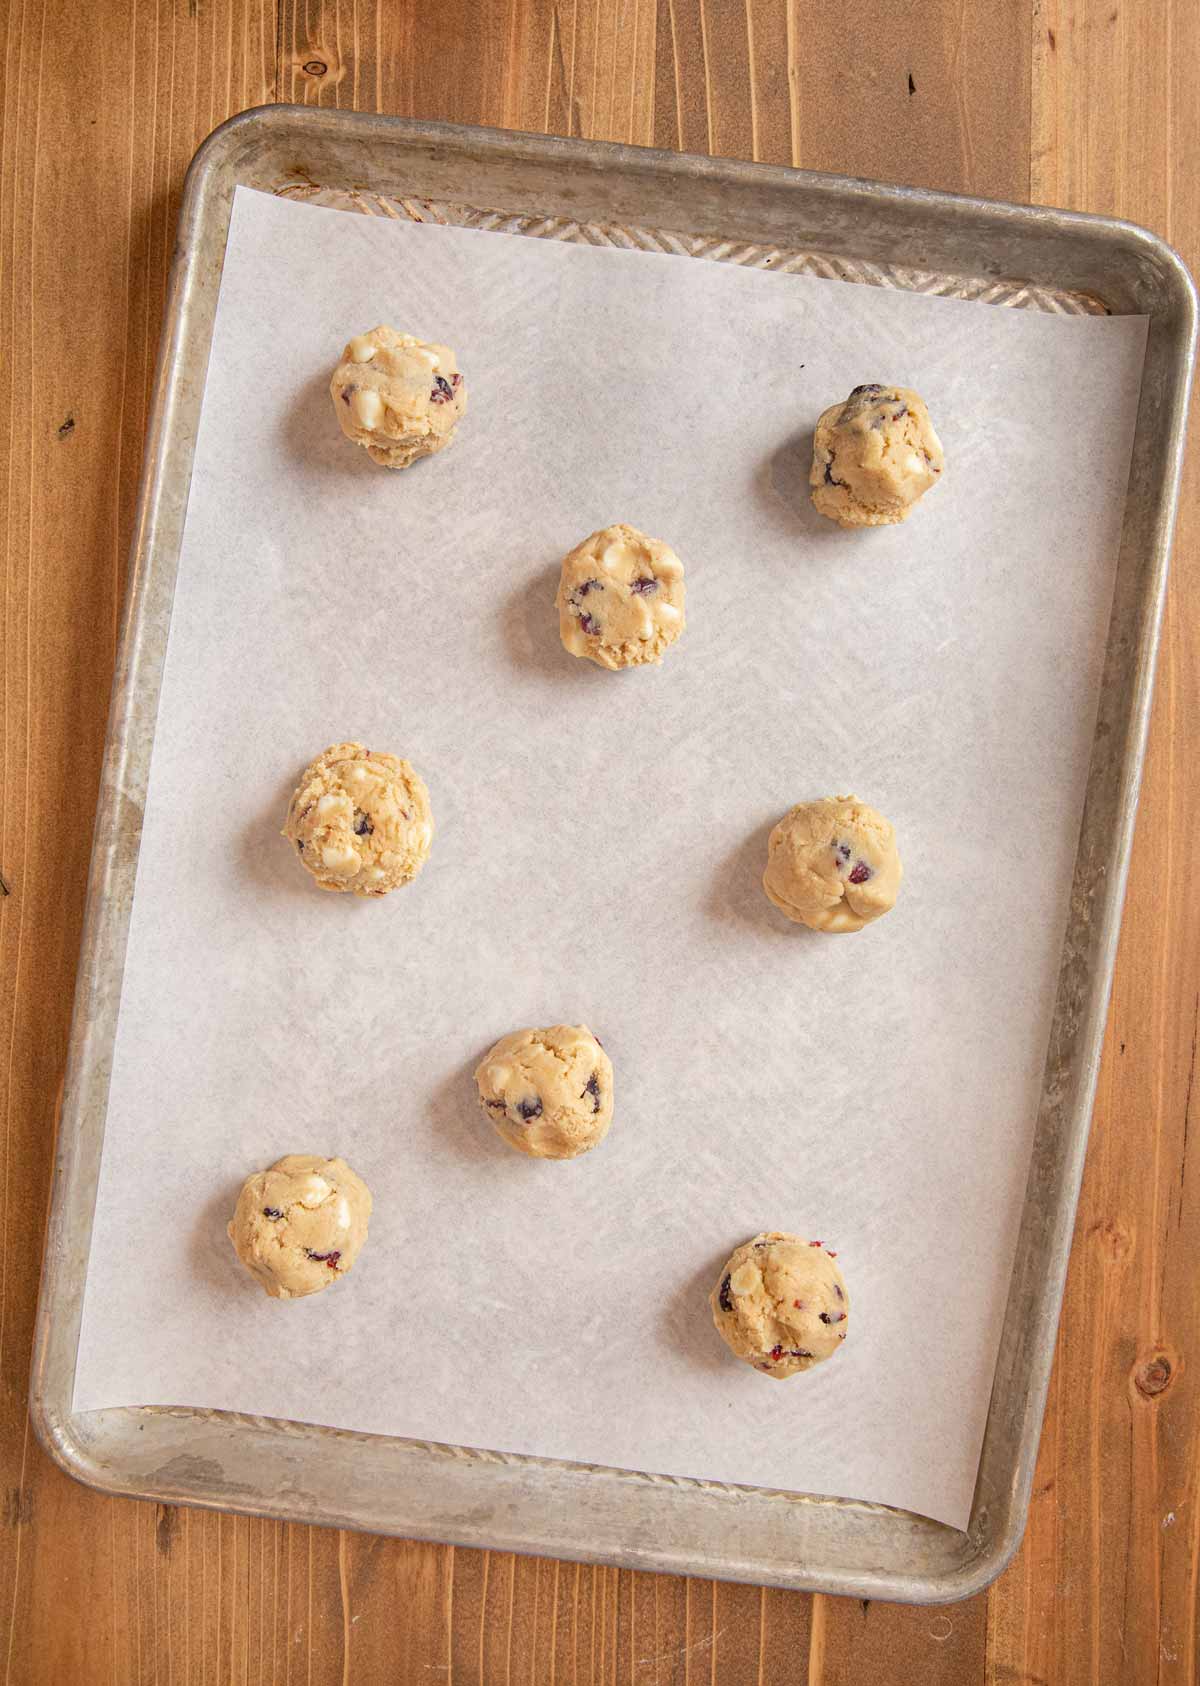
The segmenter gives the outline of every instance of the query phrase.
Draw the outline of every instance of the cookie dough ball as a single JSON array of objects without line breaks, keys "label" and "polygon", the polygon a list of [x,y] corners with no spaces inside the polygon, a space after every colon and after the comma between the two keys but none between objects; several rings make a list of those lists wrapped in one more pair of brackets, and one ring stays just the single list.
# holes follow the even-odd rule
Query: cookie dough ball
[{"label": "cookie dough ball", "polygon": [[789,919],[818,931],[833,933],[856,932],[894,907],[903,873],[892,825],[855,796],[837,796],[797,805],[773,828],[768,841],[768,860],[762,884],[769,899]]},{"label": "cookie dough ball", "polygon": [[563,559],[557,598],[562,642],[569,652],[612,670],[661,661],[664,651],[678,638],[685,628],[683,564],[669,546],[623,523],[596,531]]},{"label": "cookie dough ball", "polygon": [[608,1132],[613,1112],[613,1067],[599,1041],[585,1025],[557,1025],[542,1029],[525,1029],[501,1038],[484,1058],[475,1073],[481,1107],[503,1139],[519,1151],[537,1158],[571,1159],[595,1147]]},{"label": "cookie dough ball", "polygon": [[844,527],[874,526],[902,522],[942,473],[945,457],[923,400],[916,392],[898,387],[870,384],[855,387],[847,400],[822,412],[815,431],[813,464],[810,477],[813,503],[820,513]]},{"label": "cookie dough ball", "polygon": [[319,1292],[350,1270],[367,1238],[372,1199],[366,1185],[342,1159],[294,1153],[246,1179],[227,1230],[239,1259],[274,1299],[294,1299]]},{"label": "cookie dough ball", "polygon": [[376,898],[414,879],[428,855],[434,829],[426,785],[408,762],[387,753],[374,752],[355,742],[333,745],[307,767],[292,798],[283,834],[294,846],[301,862],[322,889]]},{"label": "cookie dough ball", "polygon": [[764,1232],[736,1249],[727,1262],[709,1299],[717,1330],[736,1356],[775,1379],[786,1379],[833,1356],[847,1335],[849,1303],[844,1280],[832,1254],[821,1243],[780,1232]]},{"label": "cookie dough ball", "polygon": [[467,392],[452,350],[443,345],[429,344],[387,326],[380,326],[349,341],[331,379],[330,390],[340,426],[346,437],[365,448],[374,461],[390,468],[402,468],[449,445],[467,405]]}]

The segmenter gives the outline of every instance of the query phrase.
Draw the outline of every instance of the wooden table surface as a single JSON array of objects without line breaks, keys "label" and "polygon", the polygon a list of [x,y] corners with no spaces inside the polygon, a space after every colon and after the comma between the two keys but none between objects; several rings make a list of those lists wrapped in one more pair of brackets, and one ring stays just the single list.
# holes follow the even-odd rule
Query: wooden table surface
[{"label": "wooden table surface", "polygon": [[0,187],[0,506],[3,532],[0,1039],[4,1123],[0,1287],[0,1653],[10,1682],[486,1682],[953,1683],[1195,1682],[1198,1672],[1200,1403],[1194,1371],[1200,1326],[1200,1152],[1187,1150],[1200,1009],[1198,543],[1196,452],[1186,477],[1134,860],[1091,1148],[1028,1533],[1019,1558],[987,1596],[934,1612],[577,1566],[115,1501],[83,1490],[51,1466],[30,1434],[25,1405],[37,1283],[114,649],[159,325],[183,171],[198,142],[229,113],[275,99],[486,123],[733,155],[1126,216],[1149,225],[1200,265],[1200,6],[1189,0],[419,0],[6,0]]}]

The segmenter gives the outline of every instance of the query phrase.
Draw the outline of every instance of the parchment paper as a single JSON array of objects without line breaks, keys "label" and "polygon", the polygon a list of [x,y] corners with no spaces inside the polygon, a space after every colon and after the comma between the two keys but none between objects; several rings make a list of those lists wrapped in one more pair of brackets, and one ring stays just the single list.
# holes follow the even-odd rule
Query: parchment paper
[{"label": "parchment paper", "polygon": [[[966,1525],[1026,1176],[1088,763],[1144,345],[1145,321],[1063,318],[667,257],[373,219],[237,192],[172,623],[128,952],[76,1386],[76,1407],[165,1404],[214,1407],[599,1464],[882,1501]],[[379,904],[316,892],[277,833],[299,769],[327,743],[353,737],[410,757],[430,786],[438,833],[420,880]],[[237,1264],[223,1230],[243,1175],[287,1151],[342,1153],[376,1197],[369,1242],[351,1277],[303,1303],[270,1303]],[[794,1230],[838,1249],[854,1308],[844,1350],[808,1376],[777,1385],[726,1355],[704,1298],[728,1250],[763,1226]],[[945,479],[905,526],[845,535],[812,513],[806,487],[808,436],[819,409],[871,378],[916,386],[926,397],[947,451]],[[598,1030],[616,1065],[616,1122],[601,1149],[570,1165],[526,1162],[499,1142],[477,1108],[470,1070],[492,1040],[516,1026],[579,1019]],[[895,913],[859,936],[823,938],[786,924],[758,886],[769,827],[794,800],[855,791],[894,820],[907,873]],[[593,528],[621,519],[671,541],[687,565],[688,630],[660,669],[613,675],[564,654],[552,605],[558,558]],[[339,436],[325,386],[345,338],[382,320],[454,345],[470,385],[470,410],[451,451],[402,474],[385,473]]]}]

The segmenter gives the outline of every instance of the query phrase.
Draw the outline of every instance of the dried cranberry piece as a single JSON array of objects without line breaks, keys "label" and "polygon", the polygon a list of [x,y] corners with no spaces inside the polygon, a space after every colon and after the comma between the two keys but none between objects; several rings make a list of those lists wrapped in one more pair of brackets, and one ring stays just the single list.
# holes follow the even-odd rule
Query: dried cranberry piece
[{"label": "dried cranberry piece", "polygon": [[315,1262],[323,1262],[332,1270],[336,1270],[341,1254],[340,1250],[333,1250],[327,1253],[319,1253],[306,1248],[305,1252],[307,1257]]},{"label": "dried cranberry piece", "polygon": [[726,1312],[732,1312],[733,1308],[730,1295],[731,1275],[726,1274],[721,1283],[719,1293],[719,1304],[721,1309]]},{"label": "dried cranberry piece", "polygon": [[374,829],[373,823],[367,814],[356,808],[354,818],[353,830],[356,836],[364,836],[372,834]]},{"label": "dried cranberry piece", "polygon": [[864,861],[858,860],[848,876],[848,880],[851,884],[858,885],[865,883],[873,876],[872,870]]},{"label": "dried cranberry piece", "polygon": [[540,1097],[535,1096],[531,1098],[524,1098],[517,1104],[515,1111],[524,1122],[528,1122],[542,1115],[543,1111],[543,1104]]},{"label": "dried cranberry piece", "polygon": [[641,595],[648,595],[658,591],[660,583],[656,577],[650,576],[642,576],[630,582],[630,589],[633,593]]},{"label": "dried cranberry piece", "polygon": [[282,1210],[274,1207],[266,1207],[262,1209],[263,1215],[273,1220],[279,1220],[283,1215]]},{"label": "dried cranberry piece", "polygon": [[593,1113],[598,1113],[601,1108],[602,1101],[598,1073],[593,1071],[585,1087],[584,1094],[591,1096]]},{"label": "dried cranberry piece", "polygon": [[443,403],[451,401],[454,395],[452,386],[440,374],[435,376],[434,383],[430,396],[430,403]]}]

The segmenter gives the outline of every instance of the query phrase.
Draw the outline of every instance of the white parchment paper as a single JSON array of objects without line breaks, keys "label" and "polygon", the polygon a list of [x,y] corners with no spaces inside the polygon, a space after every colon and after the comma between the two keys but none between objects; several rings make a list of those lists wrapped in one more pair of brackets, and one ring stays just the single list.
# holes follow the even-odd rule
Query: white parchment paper
[{"label": "white parchment paper", "polygon": [[[76,1385],[76,1407],[165,1404],[214,1407],[599,1464],[883,1501],[966,1525],[1026,1176],[1084,790],[1143,354],[1144,320],[1067,319],[715,264],[345,215],[238,190],[229,240],[172,625],[128,951]],[[379,904],[315,892],[278,834],[290,788],[310,755],[345,737],[408,755],[429,782],[438,833],[420,880]],[[243,1175],[288,1151],[342,1153],[376,1197],[370,1240],[352,1276],[316,1299],[271,1303],[237,1265],[223,1230]],[[732,1361],[712,1329],[705,1296],[728,1250],[764,1226],[795,1230],[838,1249],[853,1303],[849,1340],[833,1362],[782,1385]],[[916,386],[927,399],[947,452],[946,476],[907,525],[855,536],[821,521],[806,500],[807,438],[822,407],[871,378]],[[794,800],[854,790],[894,820],[907,873],[896,911],[862,936],[821,938],[786,924],[758,887],[769,827]],[[527,1162],[501,1144],[477,1109],[470,1070],[493,1039],[516,1026],[578,1019],[598,1030],[616,1065],[616,1122],[601,1149],[570,1165]],[[688,631],[659,670],[612,675],[564,654],[553,607],[557,559],[592,528],[621,519],[671,541],[687,565]],[[454,345],[470,385],[470,409],[453,450],[400,475],[382,471],[339,436],[325,387],[345,338],[382,320]]]}]

